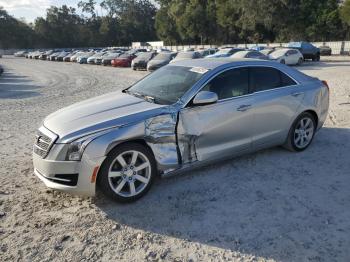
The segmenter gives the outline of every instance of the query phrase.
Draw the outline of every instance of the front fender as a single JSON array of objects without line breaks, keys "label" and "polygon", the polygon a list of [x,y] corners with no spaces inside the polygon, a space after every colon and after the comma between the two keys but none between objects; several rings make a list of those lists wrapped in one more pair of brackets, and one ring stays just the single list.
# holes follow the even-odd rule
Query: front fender
[{"label": "front fender", "polygon": [[177,113],[167,113],[157,116],[135,123],[112,129],[111,131],[93,140],[86,148],[84,154],[87,154],[89,159],[98,159],[107,156],[110,151],[117,146],[122,143],[140,140],[144,141],[151,149],[154,155],[159,171],[165,172],[166,171],[171,171],[179,166],[178,151],[176,140],[176,133]]}]

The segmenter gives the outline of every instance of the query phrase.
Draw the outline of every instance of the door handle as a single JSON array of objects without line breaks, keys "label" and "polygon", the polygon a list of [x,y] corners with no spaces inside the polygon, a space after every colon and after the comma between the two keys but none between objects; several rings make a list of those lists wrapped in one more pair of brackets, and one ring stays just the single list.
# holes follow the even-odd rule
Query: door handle
[{"label": "door handle", "polygon": [[291,95],[295,97],[299,96],[305,93],[303,92],[293,92]]},{"label": "door handle", "polygon": [[251,105],[242,105],[238,107],[237,110],[238,111],[242,112],[246,111],[251,108]]}]

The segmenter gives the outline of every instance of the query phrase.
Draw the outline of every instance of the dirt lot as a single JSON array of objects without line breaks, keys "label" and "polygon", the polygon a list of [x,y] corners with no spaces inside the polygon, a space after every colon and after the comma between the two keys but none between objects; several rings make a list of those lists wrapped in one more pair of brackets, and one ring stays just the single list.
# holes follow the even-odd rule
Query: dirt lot
[{"label": "dirt lot", "polygon": [[220,163],[192,173],[158,181],[146,197],[136,203],[124,205],[114,203],[102,196],[92,199],[82,199],[47,189],[32,173],[31,150],[35,131],[46,115],[60,108],[84,99],[126,87],[146,74],[145,72],[133,72],[129,69],[122,69],[5,57],[0,62],[5,67],[6,73],[0,77],[0,219],[0,261],[142,261],[147,260],[162,261],[350,261],[350,62],[306,64],[299,69],[309,74],[329,81],[331,89],[331,108],[325,127],[317,135],[311,147],[303,153],[291,153],[281,148],[274,148]]}]

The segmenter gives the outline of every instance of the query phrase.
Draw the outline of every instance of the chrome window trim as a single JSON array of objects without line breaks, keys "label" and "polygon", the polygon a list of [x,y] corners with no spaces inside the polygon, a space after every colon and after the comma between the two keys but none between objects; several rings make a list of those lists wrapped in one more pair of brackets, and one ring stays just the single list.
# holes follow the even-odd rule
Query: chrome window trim
[{"label": "chrome window trim", "polygon": [[[287,73],[273,66],[267,65],[238,65],[240,66],[235,66],[226,68],[216,73],[208,79],[188,101],[186,104],[184,104],[183,108],[186,108],[195,96],[212,80],[217,76],[220,74],[225,72],[229,70],[242,68],[257,67],[266,67],[275,69],[283,73],[292,79],[296,84],[287,86],[279,87],[271,89],[259,91],[257,92],[253,92],[245,95],[222,99],[218,100],[217,103],[219,103],[223,101],[226,101],[243,97],[251,96],[255,94],[259,94],[264,92],[268,92],[276,90],[299,86],[300,84],[301,83]],[[182,98],[178,99],[181,100],[181,99]]]}]

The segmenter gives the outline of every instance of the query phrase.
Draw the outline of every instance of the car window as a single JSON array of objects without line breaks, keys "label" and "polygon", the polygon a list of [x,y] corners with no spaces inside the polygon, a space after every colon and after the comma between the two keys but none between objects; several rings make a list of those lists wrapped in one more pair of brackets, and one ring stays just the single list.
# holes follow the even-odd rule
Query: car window
[{"label": "car window", "polygon": [[249,57],[253,58],[256,57],[254,58],[259,57],[260,57],[260,53],[258,52],[251,52],[249,56]]},{"label": "car window", "polygon": [[255,68],[251,68],[250,75],[250,81],[252,90],[255,92],[263,91],[272,89],[287,86],[294,85],[297,83],[285,74],[277,69],[269,67],[253,67]]},{"label": "car window", "polygon": [[251,75],[250,73],[251,78],[251,82],[253,90],[256,92],[262,91],[275,88],[280,87],[280,75],[278,70],[273,68],[265,67],[257,67],[255,68],[251,68]]},{"label": "car window", "polygon": [[240,68],[238,69],[232,69],[224,72],[217,76],[208,83],[202,90],[207,91],[215,92],[218,96],[219,100],[249,94],[249,70],[246,68]]},{"label": "car window", "polygon": [[298,84],[291,78],[284,73],[280,71],[281,81],[281,86],[290,86]]}]

